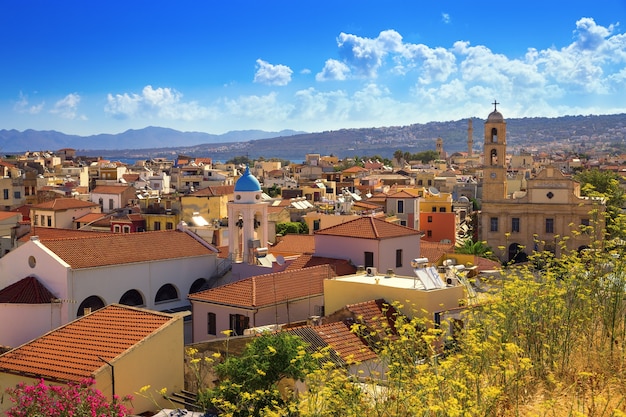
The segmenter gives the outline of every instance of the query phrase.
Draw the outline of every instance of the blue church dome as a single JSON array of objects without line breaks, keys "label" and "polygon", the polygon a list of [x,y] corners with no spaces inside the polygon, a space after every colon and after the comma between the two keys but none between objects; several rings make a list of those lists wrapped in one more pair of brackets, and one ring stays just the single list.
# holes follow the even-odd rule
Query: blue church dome
[{"label": "blue church dome", "polygon": [[261,191],[261,186],[259,182],[250,172],[248,167],[246,167],[245,171],[241,177],[237,181],[235,185],[234,191],[247,192],[256,192]]}]

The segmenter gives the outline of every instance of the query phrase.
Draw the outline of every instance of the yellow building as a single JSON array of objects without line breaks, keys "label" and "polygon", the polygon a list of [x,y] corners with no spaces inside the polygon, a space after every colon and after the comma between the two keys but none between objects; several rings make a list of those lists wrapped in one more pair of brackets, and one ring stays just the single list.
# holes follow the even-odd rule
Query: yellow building
[{"label": "yellow building", "polygon": [[425,189],[419,194],[422,198],[420,201],[420,213],[443,212],[452,212],[452,194],[448,193],[440,192],[434,189]]},{"label": "yellow building", "polygon": [[[0,379],[3,389],[22,383],[34,385],[40,378],[55,385],[64,385],[90,378],[95,380],[95,386],[110,402],[113,394],[121,398],[130,394],[134,397],[132,405],[126,403],[136,414],[152,412],[171,404],[159,395],[153,395],[154,399],[137,395],[143,386],[149,385],[158,389],[165,388],[169,394],[184,389],[184,316],[189,313],[169,314],[117,304],[113,304],[82,317],[0,356]],[[12,406],[11,401],[0,402],[0,412],[5,412]]]},{"label": "yellow building", "polygon": [[226,218],[228,214],[228,201],[234,198],[234,185],[226,185],[224,186],[210,186],[186,195],[180,197],[182,209],[182,220],[189,224],[193,224],[192,218],[197,214],[209,222]]},{"label": "yellow building", "polygon": [[331,314],[343,308],[347,305],[383,298],[390,303],[399,302],[403,307],[399,309],[408,317],[413,317],[417,314],[423,317],[433,320],[436,313],[456,308],[466,303],[465,288],[461,285],[448,285],[442,282],[438,284],[432,282],[434,275],[439,276],[435,267],[430,267],[415,270],[415,276],[398,276],[391,274],[382,274],[372,270],[352,275],[340,276],[324,280],[324,294],[325,314]]},{"label": "yellow building", "polygon": [[[532,252],[545,250],[560,256],[562,251],[561,243],[565,243],[565,247],[569,252],[586,248],[593,239],[600,239],[604,223],[605,203],[599,200],[581,197],[580,184],[554,167],[543,168],[535,177],[527,180],[526,191],[509,190],[508,173],[506,159],[506,123],[501,113],[495,107],[485,123],[483,183],[482,204],[479,223],[479,239],[486,241],[501,261],[525,261]],[[577,233],[591,225],[597,225],[595,235],[588,233]]]}]

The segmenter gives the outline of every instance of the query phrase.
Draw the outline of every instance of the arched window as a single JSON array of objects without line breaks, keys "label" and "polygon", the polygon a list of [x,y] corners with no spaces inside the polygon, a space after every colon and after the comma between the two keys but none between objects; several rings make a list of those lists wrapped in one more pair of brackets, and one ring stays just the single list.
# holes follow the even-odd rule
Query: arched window
[{"label": "arched window", "polygon": [[490,157],[491,165],[496,165],[498,161],[497,149],[492,149],[490,153]]},{"label": "arched window", "polygon": [[78,308],[77,313],[77,317],[80,317],[84,315],[97,310],[105,306],[105,302],[98,296],[93,295],[89,297],[82,301]]},{"label": "arched window", "polygon": [[204,278],[197,278],[190,287],[189,294],[192,294],[203,290],[208,289],[208,281]]},{"label": "arched window", "polygon": [[155,303],[163,302],[173,300],[179,299],[178,292],[175,287],[171,284],[165,284],[158,290],[155,299]]},{"label": "arched window", "polygon": [[491,133],[491,142],[493,143],[497,143],[498,141],[498,131],[496,128],[492,128]]},{"label": "arched window", "polygon": [[145,305],[143,297],[137,290],[133,289],[128,291],[123,294],[119,301],[120,304],[131,306],[141,306]]}]

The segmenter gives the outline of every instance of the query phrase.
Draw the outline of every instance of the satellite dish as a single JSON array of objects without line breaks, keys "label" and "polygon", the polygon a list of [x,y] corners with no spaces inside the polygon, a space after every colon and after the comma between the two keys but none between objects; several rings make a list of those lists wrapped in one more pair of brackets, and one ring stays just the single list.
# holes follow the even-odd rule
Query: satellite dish
[{"label": "satellite dish", "polygon": [[285,259],[282,255],[278,255],[276,258],[276,261],[278,265],[283,265],[285,263]]},{"label": "satellite dish", "polygon": [[429,190],[430,194],[435,195],[439,195],[439,190],[437,188],[433,187],[429,187],[428,192]]}]

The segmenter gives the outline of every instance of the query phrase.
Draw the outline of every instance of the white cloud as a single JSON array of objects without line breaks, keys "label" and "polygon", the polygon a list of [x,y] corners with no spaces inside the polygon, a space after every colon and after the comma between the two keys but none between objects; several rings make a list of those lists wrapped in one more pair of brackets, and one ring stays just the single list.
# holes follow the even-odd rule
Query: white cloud
[{"label": "white cloud", "polygon": [[451,18],[449,14],[447,13],[442,13],[442,22],[446,24],[449,24],[451,22]]},{"label": "white cloud", "polygon": [[582,18],[576,22],[576,29],[574,32],[576,40],[575,45],[582,50],[595,50],[601,46],[614,29],[612,25],[608,28],[598,26],[592,18]]},{"label": "white cloud", "polygon": [[61,117],[67,119],[77,119],[86,120],[86,117],[83,115],[78,115],[77,110],[82,97],[76,93],[70,93],[65,97],[55,103],[53,107],[49,112],[53,114],[57,114]]},{"label": "white cloud", "polygon": [[43,108],[45,103],[43,101],[40,103],[32,106],[29,102],[28,96],[20,92],[18,100],[13,107],[16,112],[20,113],[24,113],[34,115],[39,114]]},{"label": "white cloud", "polygon": [[184,102],[182,94],[174,89],[168,88],[153,88],[150,84],[143,88],[141,94],[131,93],[126,93],[113,95],[109,93],[107,96],[107,103],[105,106],[105,112],[113,117],[118,119],[141,118],[159,118],[171,120],[181,120],[186,121],[215,118],[215,109],[204,107],[200,105],[195,101]]},{"label": "white cloud", "polygon": [[387,30],[380,33],[376,39],[364,38],[354,35],[344,33],[340,33],[337,41],[340,55],[345,63],[355,70],[357,75],[372,78],[376,77],[378,69],[383,65],[383,60],[390,52],[394,52],[400,50],[402,46],[402,38],[399,33],[393,30]]},{"label": "white cloud", "polygon": [[340,80],[345,80],[350,73],[350,68],[345,64],[337,60],[332,59],[328,59],[326,62],[324,67],[320,73],[316,74],[315,78],[317,81]]},{"label": "white cloud", "polygon": [[291,80],[291,76],[293,72],[288,66],[282,65],[273,65],[261,59],[257,59],[256,63],[257,65],[257,70],[254,77],[254,82],[263,84],[279,86],[286,86]]}]

